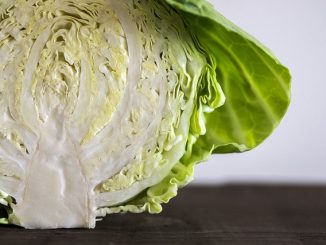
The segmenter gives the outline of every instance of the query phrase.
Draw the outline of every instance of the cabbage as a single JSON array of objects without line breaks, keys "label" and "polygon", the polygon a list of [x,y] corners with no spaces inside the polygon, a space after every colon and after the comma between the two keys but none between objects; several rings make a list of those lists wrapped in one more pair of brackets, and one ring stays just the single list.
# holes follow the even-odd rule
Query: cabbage
[{"label": "cabbage", "polygon": [[161,204],[167,202],[177,194],[177,190],[192,180],[195,164],[205,160],[213,153],[243,152],[258,146],[277,126],[287,110],[290,96],[290,75],[268,49],[216,12],[212,6],[204,0],[0,0],[0,223],[14,224],[28,228],[66,228],[81,227],[94,228],[96,221],[108,214],[122,212],[142,212],[159,213],[162,209]]}]

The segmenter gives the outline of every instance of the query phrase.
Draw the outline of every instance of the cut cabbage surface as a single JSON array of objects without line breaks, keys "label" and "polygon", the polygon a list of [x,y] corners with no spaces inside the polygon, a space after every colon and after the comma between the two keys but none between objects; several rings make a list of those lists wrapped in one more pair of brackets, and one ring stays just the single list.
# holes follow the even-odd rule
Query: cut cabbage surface
[{"label": "cut cabbage surface", "polygon": [[0,0],[0,224],[14,224],[28,228],[70,228],[79,227],[94,228],[97,220],[110,213],[125,212],[142,212],[159,213],[162,205],[176,195],[178,189],[192,180],[194,164],[207,159],[213,153],[240,152],[252,149],[263,141],[276,127],[285,113],[289,103],[290,93],[290,76],[288,70],[260,43],[221,16],[207,1],[165,0]]}]

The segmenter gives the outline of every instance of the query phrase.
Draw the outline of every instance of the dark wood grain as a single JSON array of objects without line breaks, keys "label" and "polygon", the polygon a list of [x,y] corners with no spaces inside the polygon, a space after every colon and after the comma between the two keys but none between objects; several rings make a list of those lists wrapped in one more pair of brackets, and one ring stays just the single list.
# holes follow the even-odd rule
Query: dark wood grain
[{"label": "dark wood grain", "polygon": [[69,230],[26,230],[15,227],[0,226],[0,244],[126,244],[254,244],[326,244],[326,187],[317,187],[253,186],[226,186],[224,187],[193,187],[180,190],[179,195],[168,204],[164,206],[164,210],[160,215],[138,214],[119,214],[107,216],[102,222],[97,223],[96,229],[92,230],[75,229]]}]

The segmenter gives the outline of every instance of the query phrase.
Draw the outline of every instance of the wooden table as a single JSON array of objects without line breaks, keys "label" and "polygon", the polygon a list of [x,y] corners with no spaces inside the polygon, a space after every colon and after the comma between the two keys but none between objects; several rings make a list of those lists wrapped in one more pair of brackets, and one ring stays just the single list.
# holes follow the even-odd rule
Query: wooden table
[{"label": "wooden table", "polygon": [[179,195],[170,202],[159,215],[139,214],[120,214],[108,216],[103,221],[98,223],[96,229],[92,230],[75,229],[69,230],[26,230],[14,227],[0,226],[0,244],[88,244],[213,244],[248,244],[252,245],[259,244],[326,244],[326,187],[303,186],[299,187],[273,186],[226,186],[224,187],[193,187],[180,190]]}]

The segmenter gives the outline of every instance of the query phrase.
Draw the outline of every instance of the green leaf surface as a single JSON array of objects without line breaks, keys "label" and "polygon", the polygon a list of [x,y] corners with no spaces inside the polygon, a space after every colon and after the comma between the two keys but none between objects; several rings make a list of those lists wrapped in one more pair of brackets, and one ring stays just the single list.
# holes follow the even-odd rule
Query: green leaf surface
[{"label": "green leaf surface", "polygon": [[271,52],[256,40],[229,21],[216,11],[211,4],[204,0],[167,0],[167,2],[176,8],[184,18],[189,27],[196,37],[201,46],[210,57],[211,63],[215,65],[216,78],[221,86],[226,98],[225,105],[205,115],[206,129],[207,131],[205,135],[200,136],[194,147],[204,151],[214,150],[214,153],[241,152],[252,149],[264,141],[272,132],[282,119],[288,107],[290,100],[290,82],[291,78],[288,69],[283,66]]}]

